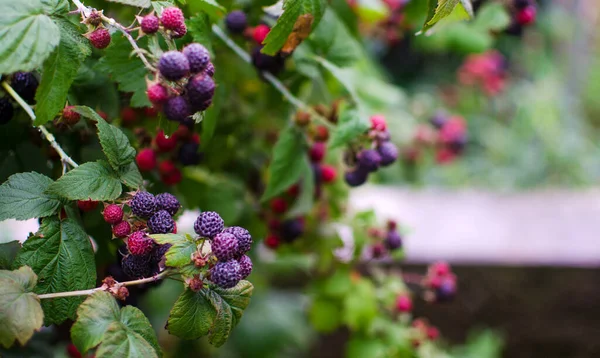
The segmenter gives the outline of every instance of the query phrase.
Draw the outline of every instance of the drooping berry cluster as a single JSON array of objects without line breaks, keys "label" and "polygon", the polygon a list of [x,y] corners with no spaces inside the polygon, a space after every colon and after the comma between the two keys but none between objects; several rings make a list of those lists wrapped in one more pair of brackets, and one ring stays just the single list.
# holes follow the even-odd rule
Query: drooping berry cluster
[{"label": "drooping berry cluster", "polygon": [[509,9],[512,15],[511,22],[510,26],[506,29],[506,33],[510,35],[520,36],[523,32],[524,27],[531,25],[536,21],[537,13],[537,6],[534,0],[513,0],[511,6],[510,4]]},{"label": "drooping berry cluster", "polygon": [[[248,230],[238,226],[225,228],[223,220],[217,212],[206,211],[200,214],[195,221],[194,228],[195,232],[201,237],[210,240],[212,255],[217,263],[209,270],[211,282],[223,288],[230,288],[235,286],[241,280],[246,278],[252,272],[252,260],[246,255],[251,248],[252,242],[252,238]],[[206,257],[199,257],[195,260],[199,262],[201,267],[206,261]]]},{"label": "drooping berry cluster", "polygon": [[184,125],[180,125],[179,129],[169,136],[165,135],[164,131],[160,130],[156,135],[150,146],[140,149],[136,157],[136,161],[141,171],[146,172],[157,170],[162,181],[167,185],[174,185],[179,183],[182,179],[182,175],[177,163],[183,166],[195,165],[199,163],[202,157],[199,147],[200,140],[198,134],[192,133],[188,127]]},{"label": "drooping berry cluster", "polygon": [[171,38],[181,38],[187,33],[187,29],[183,12],[178,7],[168,7],[163,9],[160,18],[152,12],[144,16],[137,16],[137,19],[140,26],[141,35],[151,35],[160,32]]},{"label": "drooping berry cluster", "polygon": [[[35,103],[35,94],[39,83],[38,80],[34,74],[29,72],[15,72],[10,77],[10,85],[17,94],[26,102],[30,104]],[[0,126],[10,122],[14,115],[15,110],[14,109],[12,97],[8,96],[0,97]]]},{"label": "drooping berry cluster", "polygon": [[495,50],[491,50],[481,54],[473,54],[468,56],[458,70],[458,82],[466,86],[473,86],[482,90],[487,96],[494,96],[502,92],[506,88],[507,74],[507,62],[504,56],[499,52]]},{"label": "drooping berry cluster", "polygon": [[445,262],[437,262],[429,266],[427,273],[423,282],[423,286],[426,291],[424,296],[426,300],[433,302],[445,302],[452,301],[456,295],[457,289],[457,280],[456,276],[452,271],[450,266]]},{"label": "drooping berry cluster", "polygon": [[368,234],[372,241],[370,246],[368,246],[366,255],[370,258],[381,258],[388,254],[402,249],[403,241],[401,233],[396,222],[392,220],[389,220],[384,229],[376,228],[371,228],[368,230]]},{"label": "drooping berry cluster", "polygon": [[344,178],[347,184],[353,187],[360,186],[366,182],[370,173],[377,171],[381,167],[389,166],[394,163],[398,157],[398,150],[395,144],[390,141],[390,135],[387,129],[387,124],[385,118],[381,115],[374,115],[370,118],[371,126],[368,136],[371,141],[371,145],[356,152],[352,151],[347,152],[345,158],[347,163],[351,168],[345,173]]}]

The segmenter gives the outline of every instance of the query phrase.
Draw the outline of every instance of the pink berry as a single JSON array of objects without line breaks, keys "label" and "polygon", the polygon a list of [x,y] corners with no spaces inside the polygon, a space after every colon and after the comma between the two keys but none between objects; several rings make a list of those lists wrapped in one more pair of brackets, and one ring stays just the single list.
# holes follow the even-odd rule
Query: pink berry
[{"label": "pink berry", "polygon": [[275,213],[280,214],[284,213],[287,209],[287,204],[285,200],[281,198],[274,198],[270,203],[271,210]]},{"label": "pink berry", "polygon": [[112,228],[112,232],[115,237],[119,238],[123,238],[130,234],[131,230],[131,227],[128,221],[122,221],[119,223],[115,224]]},{"label": "pink berry", "polygon": [[122,221],[123,217],[123,211],[121,207],[115,204],[111,204],[107,206],[106,206],[103,212],[104,221],[112,225],[116,224]]},{"label": "pink berry", "polygon": [[264,242],[266,246],[272,249],[276,249],[280,244],[281,240],[280,239],[277,235],[273,234],[271,234],[265,238]]},{"label": "pink berry", "polygon": [[167,89],[162,85],[158,83],[157,83],[148,87],[147,91],[147,95],[150,102],[156,105],[159,105],[164,103],[168,100],[169,96],[169,93]]},{"label": "pink berry", "polygon": [[252,31],[252,36],[254,40],[257,44],[261,45],[269,33],[270,31],[270,27],[264,24],[260,24],[254,28],[253,33]]},{"label": "pink berry", "polygon": [[325,143],[321,142],[316,142],[318,143],[314,143],[309,152],[310,157],[313,162],[321,162],[323,159],[325,155],[326,151],[326,147]]},{"label": "pink berry", "polygon": [[400,312],[404,313],[409,312],[411,311],[413,306],[412,301],[410,297],[405,295],[404,295],[397,297],[396,304],[396,309]]},{"label": "pink berry", "polygon": [[74,111],[74,106],[66,106],[63,110],[62,116],[64,121],[69,125],[74,125],[78,123],[80,119],[80,114]]},{"label": "pink berry", "polygon": [[321,168],[321,173],[322,179],[324,183],[332,183],[337,177],[337,171],[335,167],[328,165],[322,165]]},{"label": "pink berry", "polygon": [[427,332],[427,337],[431,340],[436,340],[439,336],[439,331],[437,328],[433,326],[429,326],[427,329],[426,334]]},{"label": "pink berry", "polygon": [[141,171],[148,171],[153,170],[156,166],[156,155],[151,148],[145,148],[138,153],[136,157],[136,162],[138,166]]},{"label": "pink berry", "polygon": [[387,123],[385,118],[383,115],[377,114],[379,115],[374,115],[370,117],[371,127],[371,129],[379,131],[385,131],[387,128]]},{"label": "pink berry", "polygon": [[435,263],[431,265],[431,273],[437,276],[445,276],[451,273],[451,270],[449,264],[445,262],[441,261]]},{"label": "pink berry", "polygon": [[122,122],[125,124],[129,124],[134,122],[137,121],[137,114],[135,110],[130,107],[126,107],[122,109],[120,113]]},{"label": "pink berry", "polygon": [[161,162],[158,167],[158,170],[161,175],[167,175],[172,173],[178,170],[173,161],[167,159]]},{"label": "pink berry", "polygon": [[537,11],[535,6],[528,6],[523,9],[519,11],[516,18],[518,23],[521,25],[528,25],[534,22],[536,18]]},{"label": "pink berry", "polygon": [[169,152],[173,150],[177,146],[178,140],[177,142],[177,137],[174,135],[168,136],[170,137],[165,136],[164,131],[160,130],[157,134],[155,138],[155,142],[158,149],[162,152]]},{"label": "pink berry", "polygon": [[177,168],[174,168],[176,169],[167,174],[161,175],[161,180],[162,180],[164,184],[169,186],[178,184],[182,179],[182,175],[181,171]]},{"label": "pink berry", "polygon": [[109,46],[111,41],[111,37],[109,32],[106,28],[102,27],[98,28],[91,33],[87,35],[88,39],[89,39],[92,46],[98,49],[103,49]]},{"label": "pink berry", "polygon": [[171,36],[173,38],[180,38],[184,36],[187,32],[187,28],[185,24],[182,24],[182,25],[172,31]]},{"label": "pink berry", "polygon": [[172,30],[177,30],[181,28],[181,27],[185,25],[184,21],[185,21],[183,13],[180,8],[174,7],[168,7],[163,10],[160,20],[165,29]]},{"label": "pink berry", "polygon": [[152,34],[156,33],[159,29],[159,20],[155,15],[151,14],[142,18],[141,23],[141,30],[146,34]]},{"label": "pink berry", "polygon": [[141,231],[137,231],[132,233],[132,234],[128,236],[127,244],[129,251],[132,255],[147,255],[151,252],[154,247],[154,242],[145,232]]}]

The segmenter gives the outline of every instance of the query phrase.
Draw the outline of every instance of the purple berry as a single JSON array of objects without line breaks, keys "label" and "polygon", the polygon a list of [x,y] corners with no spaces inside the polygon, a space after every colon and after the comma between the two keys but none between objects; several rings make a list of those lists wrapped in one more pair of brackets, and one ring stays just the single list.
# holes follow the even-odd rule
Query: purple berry
[{"label": "purple berry", "polygon": [[247,16],[243,11],[237,10],[229,13],[225,20],[225,24],[228,31],[235,34],[239,34],[243,33],[247,26]]},{"label": "purple berry", "polygon": [[273,74],[276,74],[282,71],[284,67],[284,58],[279,55],[272,56],[262,53],[261,50],[262,46],[258,46],[253,49],[252,54],[252,62],[257,70],[262,71],[269,72]]},{"label": "purple berry", "polygon": [[14,109],[11,102],[8,98],[0,98],[0,125],[2,125],[8,123],[12,118],[14,113]]},{"label": "purple berry", "polygon": [[155,196],[148,192],[140,191],[134,195],[129,204],[133,214],[141,218],[147,219],[151,217],[155,213],[156,209]]},{"label": "purple berry", "polygon": [[198,152],[199,144],[194,142],[189,142],[181,145],[178,155],[178,159],[181,164],[185,166],[195,165],[199,163],[202,158],[202,154]]},{"label": "purple berry", "polygon": [[445,113],[438,111],[435,115],[430,118],[430,123],[437,129],[441,129],[447,121],[447,117]]},{"label": "purple berry", "polygon": [[280,230],[280,235],[283,240],[287,242],[292,242],[301,236],[304,232],[304,224],[303,220],[296,218],[298,219],[294,219],[286,220],[281,223]]},{"label": "purple berry", "polygon": [[384,243],[386,247],[390,250],[394,250],[398,249],[402,247],[402,239],[398,231],[396,230],[389,230],[386,236]]},{"label": "purple berry", "polygon": [[218,260],[224,262],[233,259],[236,255],[238,251],[238,240],[234,235],[227,233],[222,232],[216,235],[213,239],[211,243],[211,248],[213,253],[217,258]]},{"label": "purple berry", "polygon": [[367,182],[368,176],[368,171],[359,166],[359,167],[356,168],[345,173],[344,178],[347,184],[352,187],[356,187],[362,185]]},{"label": "purple berry", "polygon": [[201,213],[196,220],[194,226],[194,230],[199,236],[211,239],[221,232],[224,227],[224,222],[218,213],[210,211],[206,211]]},{"label": "purple berry", "polygon": [[380,164],[382,166],[387,166],[393,164],[397,160],[398,156],[398,149],[394,143],[388,142],[383,142],[376,148],[379,154],[381,159]]},{"label": "purple berry", "polygon": [[182,52],[187,58],[189,63],[190,71],[193,73],[198,73],[203,71],[206,67],[210,61],[210,54],[206,48],[202,45],[198,43],[193,43],[188,45],[184,48]]},{"label": "purple berry", "polygon": [[180,208],[181,206],[177,198],[173,195],[169,193],[161,193],[156,196],[156,208],[159,210],[164,210],[168,212],[172,216],[174,216]]},{"label": "purple berry", "polygon": [[164,262],[161,264],[166,253],[172,245],[168,243],[166,244],[156,245],[150,254],[150,263],[152,270],[152,274],[156,274],[160,272],[164,267]]},{"label": "purple berry", "polygon": [[159,210],[147,221],[147,225],[149,229],[152,234],[164,234],[173,232],[174,227],[175,223],[170,214],[165,210]]},{"label": "purple berry", "polygon": [[235,286],[241,279],[241,267],[239,263],[234,260],[229,261],[217,263],[210,271],[210,280],[215,284],[223,288],[231,288]]},{"label": "purple berry", "polygon": [[140,24],[141,26],[141,30],[146,34],[152,34],[156,33],[159,29],[159,18],[154,15],[150,14],[143,17]]},{"label": "purple berry", "polygon": [[211,62],[209,62],[203,72],[211,77],[213,77],[215,73],[215,69],[213,63]]},{"label": "purple berry", "polygon": [[150,277],[152,274],[151,268],[149,260],[149,255],[142,256],[129,254],[122,259],[121,264],[123,271],[130,279],[137,279],[141,278]]},{"label": "purple berry", "polygon": [[33,103],[36,91],[39,83],[36,77],[32,73],[28,72],[17,72],[12,75],[11,86],[16,93],[28,103]]},{"label": "purple berry", "polygon": [[369,172],[376,171],[379,167],[382,159],[380,155],[376,150],[372,149],[364,149],[357,154],[357,158],[359,166]]},{"label": "purple berry", "polygon": [[187,57],[183,54],[177,51],[169,51],[164,53],[161,57],[159,61],[158,67],[161,75],[167,79],[172,81],[176,81],[182,78],[189,73],[190,69],[190,65]]},{"label": "purple berry", "polygon": [[214,80],[208,75],[202,73],[197,75],[190,79],[186,87],[187,91],[187,95],[189,99],[191,105],[194,110],[197,110],[205,106],[205,102],[212,99],[214,95],[215,85]]},{"label": "purple berry", "polygon": [[450,278],[445,278],[435,292],[436,296],[436,300],[439,302],[448,302],[453,300],[456,294],[456,283],[454,279]]},{"label": "purple berry", "polygon": [[180,122],[186,120],[192,113],[189,105],[185,98],[181,96],[177,96],[169,99],[165,104],[163,110],[164,113],[167,118],[172,121],[178,121]]},{"label": "purple berry", "polygon": [[252,261],[251,260],[247,255],[243,255],[239,260],[238,258],[238,262],[240,265],[241,270],[240,271],[241,279],[244,279],[249,276],[252,271],[253,265]]},{"label": "purple berry", "polygon": [[225,233],[229,233],[235,236],[238,241],[238,246],[239,250],[237,255],[238,257],[244,254],[250,250],[253,241],[249,231],[244,228],[237,226],[233,226],[235,227],[230,227],[226,228],[223,232]]}]

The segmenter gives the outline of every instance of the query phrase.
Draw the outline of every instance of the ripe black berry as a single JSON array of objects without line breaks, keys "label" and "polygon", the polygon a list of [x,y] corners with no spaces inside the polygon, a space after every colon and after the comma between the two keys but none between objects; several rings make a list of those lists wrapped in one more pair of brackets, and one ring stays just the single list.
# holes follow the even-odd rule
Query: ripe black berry
[{"label": "ripe black berry", "polygon": [[168,243],[166,244],[158,245],[154,246],[154,247],[150,255],[150,262],[154,267],[154,265],[158,265],[165,255],[168,250],[172,245]]},{"label": "ripe black berry", "polygon": [[295,240],[301,236],[304,232],[304,221],[298,218],[296,219],[292,219],[284,221],[281,224],[280,231],[280,235],[283,240],[287,242],[291,242]]},{"label": "ripe black berry", "polygon": [[225,233],[229,233],[234,235],[238,241],[238,248],[239,248],[237,256],[241,256],[247,252],[251,249],[252,241],[253,241],[249,231],[244,228],[237,226],[233,226],[235,227],[230,227],[226,228],[223,232]]},{"label": "ripe black berry", "polygon": [[134,195],[129,204],[133,214],[141,218],[148,219],[155,213],[156,209],[155,197],[150,192],[140,191]]},{"label": "ripe black berry", "polygon": [[169,193],[161,193],[156,196],[156,208],[159,210],[164,210],[168,212],[171,216],[175,215],[181,206],[177,198],[173,195]]},{"label": "ripe black berry", "polygon": [[172,81],[176,81],[182,78],[189,73],[190,69],[190,65],[187,57],[183,54],[177,51],[169,51],[164,53],[161,57],[159,61],[158,67],[161,75],[167,79]]},{"label": "ripe black berry", "polygon": [[456,294],[456,283],[454,279],[450,278],[444,278],[439,287],[435,290],[436,297],[437,302],[448,302],[453,300]]},{"label": "ripe black berry", "polygon": [[33,103],[36,91],[39,83],[36,77],[32,73],[28,72],[17,72],[12,75],[11,86],[20,97],[24,99],[28,103]]},{"label": "ripe black berry", "polygon": [[197,75],[190,79],[186,87],[189,100],[191,106],[195,110],[206,109],[204,108],[206,101],[213,99],[214,94],[215,86],[214,80],[207,74],[202,73]]},{"label": "ripe black berry", "polygon": [[8,123],[12,118],[14,113],[14,109],[11,102],[8,98],[4,97],[5,98],[0,98],[0,125],[2,125]]},{"label": "ripe black berry", "polygon": [[349,171],[347,171],[344,175],[344,179],[348,185],[352,187],[356,187],[362,185],[367,181],[369,172],[361,167],[358,167],[354,169]]},{"label": "ripe black berry", "polygon": [[125,275],[132,279],[137,279],[141,278],[150,277],[152,273],[148,255],[144,256],[138,256],[130,254],[124,257],[121,263],[122,268]]},{"label": "ripe black berry", "polygon": [[365,149],[360,151],[357,155],[357,159],[360,167],[369,172],[376,171],[379,167],[381,163],[381,158],[380,154],[376,150],[372,149]]},{"label": "ripe black berry", "polygon": [[381,158],[380,165],[382,166],[386,166],[390,165],[396,161],[398,157],[398,149],[394,143],[388,142],[383,142],[377,147],[377,151]]},{"label": "ripe black berry", "polygon": [[217,285],[223,288],[230,288],[235,286],[241,279],[241,267],[239,263],[234,260],[229,261],[217,263],[210,271],[210,280]]},{"label": "ripe black berry", "polygon": [[170,214],[165,210],[159,210],[147,221],[147,225],[151,233],[156,234],[163,234],[170,233],[173,231],[175,223]]},{"label": "ripe black berry", "polygon": [[212,253],[216,256],[218,260],[224,262],[233,259],[237,254],[238,250],[238,241],[236,237],[229,233],[225,233],[223,232],[216,235],[212,240],[211,245]]},{"label": "ripe black berry", "polygon": [[402,239],[398,231],[396,230],[389,230],[386,236],[384,243],[386,247],[390,250],[394,250],[398,249],[402,247]]},{"label": "ripe black berry", "polygon": [[176,96],[169,99],[165,104],[163,110],[165,115],[169,120],[173,121],[177,121],[181,122],[187,119],[192,113],[189,105],[187,101],[184,97],[180,96]]},{"label": "ripe black berry", "polygon": [[224,227],[224,221],[217,212],[207,211],[200,214],[195,222],[194,227],[195,232],[202,237],[210,238],[211,239],[222,231]]},{"label": "ripe black berry", "polygon": [[191,73],[198,73],[203,71],[206,67],[210,61],[210,55],[207,49],[202,45],[198,43],[193,43],[188,45],[184,48],[182,52],[187,57],[189,64]]},{"label": "ripe black berry", "polygon": [[256,69],[260,71],[264,71],[276,74],[282,71],[284,67],[284,58],[279,55],[272,56],[262,53],[261,50],[262,46],[258,46],[253,49],[252,54],[252,62]]},{"label": "ripe black berry", "polygon": [[189,142],[181,145],[178,156],[178,159],[182,165],[187,166],[191,165],[195,165],[199,163],[202,157],[201,153],[198,152],[199,144],[194,142]]},{"label": "ripe black berry", "polygon": [[229,13],[225,19],[225,23],[228,31],[232,33],[239,34],[243,33],[247,26],[247,16],[243,11],[237,10]]},{"label": "ripe black berry", "polygon": [[249,276],[252,270],[253,266],[251,259],[247,255],[243,255],[238,261],[240,265],[240,273],[241,279],[244,279]]}]

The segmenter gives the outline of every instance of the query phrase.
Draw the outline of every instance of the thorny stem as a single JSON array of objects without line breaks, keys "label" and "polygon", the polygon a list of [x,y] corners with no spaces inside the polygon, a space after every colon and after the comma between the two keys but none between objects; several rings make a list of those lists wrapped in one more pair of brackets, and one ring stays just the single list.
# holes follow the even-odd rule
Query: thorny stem
[{"label": "thorny stem", "polygon": [[[307,104],[295,96],[287,89],[283,83],[270,73],[264,71],[260,74],[294,106],[309,113],[327,127],[333,127],[329,120],[319,114]],[[243,60],[248,63],[252,62],[250,55],[236,44],[228,35],[224,33],[220,27],[213,23],[212,28],[212,32],[218,37]]]},{"label": "thorny stem", "polygon": [[[62,162],[70,165],[74,168],[78,167],[77,163],[67,155],[60,145],[56,142],[55,137],[42,125],[37,127],[40,131],[42,135],[56,151],[59,155]],[[2,81],[2,86],[11,97],[21,106],[35,123],[36,117],[32,109],[14,90],[6,81]]]},{"label": "thorny stem", "polygon": [[[44,299],[64,297],[81,296],[85,296],[90,295],[98,291],[106,290],[104,287],[98,287],[93,289],[76,291],[61,292],[45,294],[37,295],[38,299]],[[124,282],[116,283],[114,287],[132,286],[150,282],[154,282],[168,276],[172,272],[166,270],[161,273],[151,277],[147,278],[129,281]]]}]

